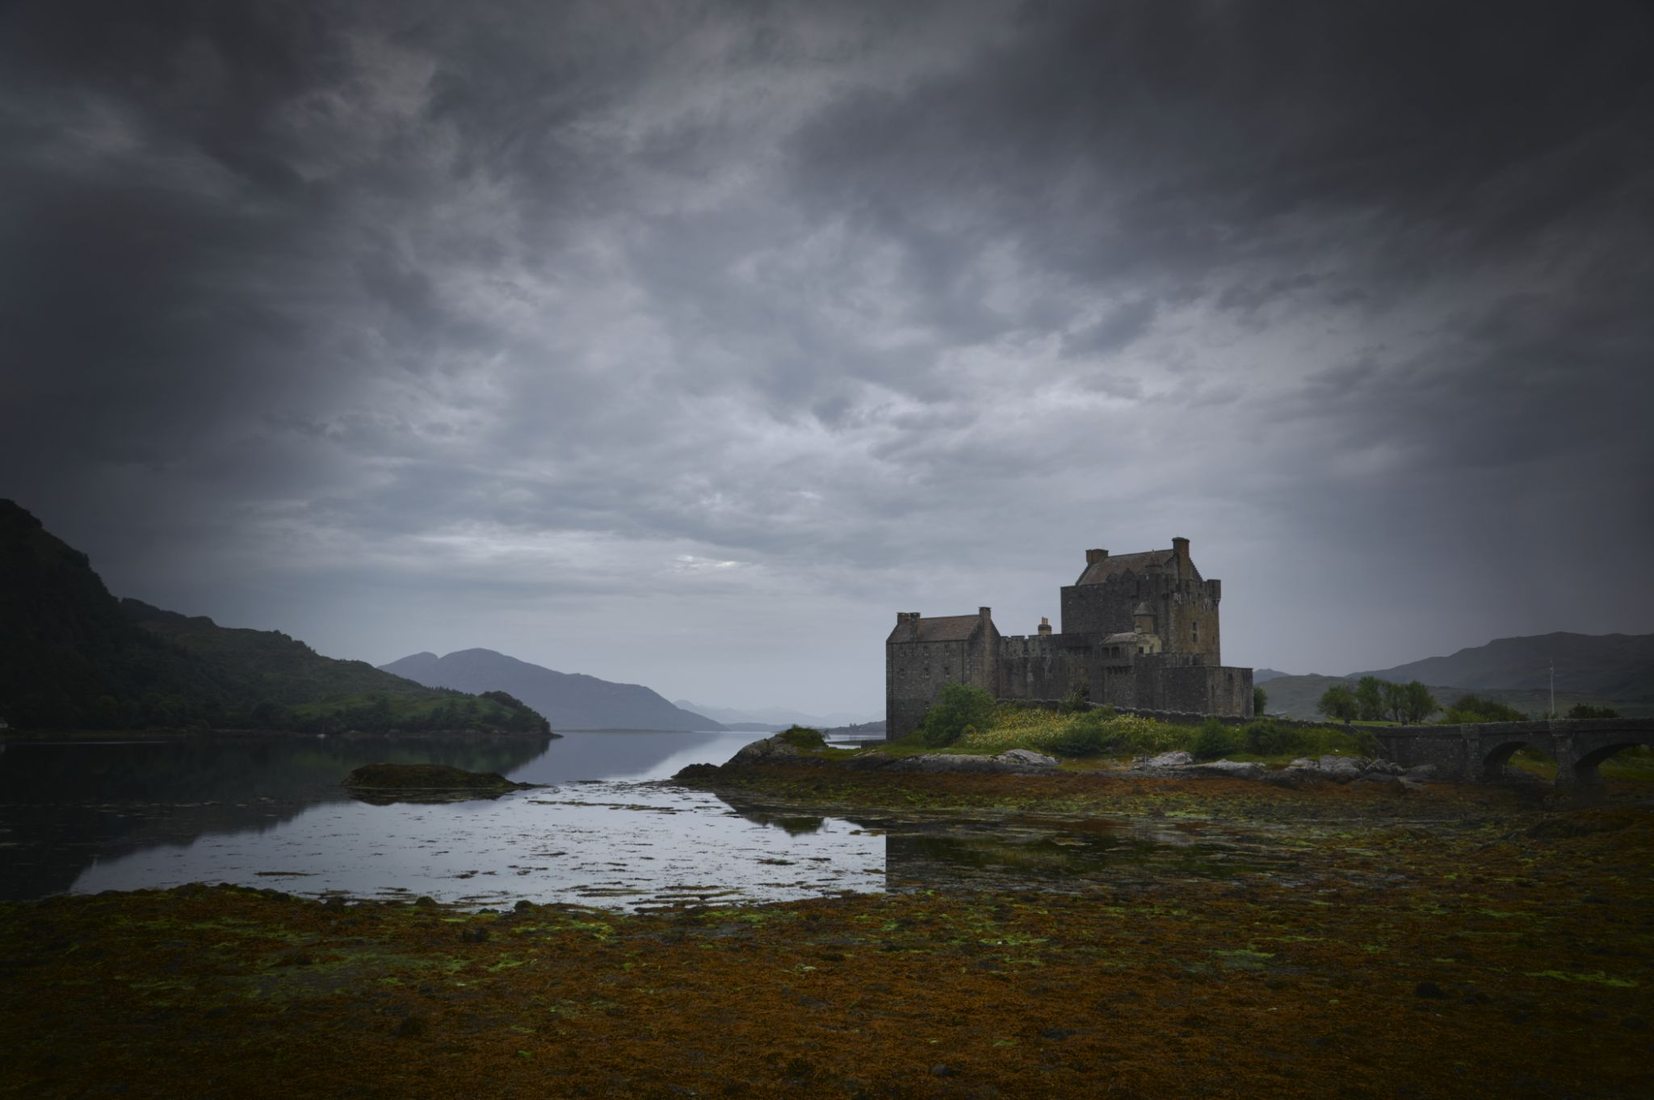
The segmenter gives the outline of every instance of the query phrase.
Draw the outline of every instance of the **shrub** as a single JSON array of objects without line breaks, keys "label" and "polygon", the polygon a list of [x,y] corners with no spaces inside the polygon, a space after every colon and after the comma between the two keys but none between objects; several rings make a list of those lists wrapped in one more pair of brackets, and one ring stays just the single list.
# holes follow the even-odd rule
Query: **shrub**
[{"label": "shrub", "polygon": [[1509,706],[1490,699],[1484,699],[1471,693],[1461,697],[1450,706],[1441,721],[1447,724],[1526,721],[1527,715]]},{"label": "shrub", "polygon": [[802,749],[817,749],[825,747],[826,742],[823,734],[819,730],[794,724],[786,730],[780,732],[775,735],[776,739],[794,747]]},{"label": "shrub", "polygon": [[1241,730],[1241,738],[1247,752],[1258,755],[1270,756],[1304,752],[1306,740],[1297,729],[1267,719],[1250,723]]},{"label": "shrub", "polygon": [[918,730],[922,743],[934,747],[944,747],[957,742],[970,726],[980,730],[990,725],[994,716],[994,700],[984,689],[964,684],[949,684],[941,691],[936,702],[927,712]]},{"label": "shrub", "polygon": [[1619,718],[1620,714],[1612,708],[1595,706],[1588,704],[1581,703],[1573,706],[1566,715],[1570,719],[1604,719]]},{"label": "shrub", "polygon": [[1084,713],[1090,709],[1088,687],[1083,684],[1076,684],[1063,699],[1059,705],[1059,713],[1069,714]]},{"label": "shrub", "polygon": [[1219,758],[1236,751],[1240,748],[1241,741],[1235,730],[1214,719],[1208,719],[1198,730],[1190,750],[1197,759],[1207,760]]},{"label": "shrub", "polygon": [[1115,745],[1109,729],[1107,720],[1101,717],[1094,718],[1090,715],[1084,715],[1047,740],[1044,745],[1048,751],[1064,756],[1073,757],[1097,756],[1109,751]]}]

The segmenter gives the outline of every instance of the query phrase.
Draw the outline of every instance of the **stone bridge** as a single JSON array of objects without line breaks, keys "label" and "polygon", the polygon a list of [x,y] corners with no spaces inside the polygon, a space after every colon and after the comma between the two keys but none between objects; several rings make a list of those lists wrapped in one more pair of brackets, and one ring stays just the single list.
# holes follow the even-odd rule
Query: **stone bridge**
[{"label": "stone bridge", "polygon": [[1498,780],[1512,754],[1522,748],[1532,748],[1554,759],[1557,765],[1556,782],[1558,789],[1585,792],[1601,788],[1597,765],[1620,750],[1636,746],[1654,746],[1654,719],[1587,719],[1381,728],[1371,729],[1385,758],[1407,767],[1425,764],[1435,765],[1441,778],[1475,782]]}]

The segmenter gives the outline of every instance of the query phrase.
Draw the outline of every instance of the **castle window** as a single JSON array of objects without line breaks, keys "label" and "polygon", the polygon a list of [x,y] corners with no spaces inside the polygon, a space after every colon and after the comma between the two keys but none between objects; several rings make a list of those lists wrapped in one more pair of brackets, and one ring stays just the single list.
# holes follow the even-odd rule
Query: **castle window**
[{"label": "castle window", "polygon": [[1198,644],[1198,623],[1193,623],[1191,627],[1192,640]]}]

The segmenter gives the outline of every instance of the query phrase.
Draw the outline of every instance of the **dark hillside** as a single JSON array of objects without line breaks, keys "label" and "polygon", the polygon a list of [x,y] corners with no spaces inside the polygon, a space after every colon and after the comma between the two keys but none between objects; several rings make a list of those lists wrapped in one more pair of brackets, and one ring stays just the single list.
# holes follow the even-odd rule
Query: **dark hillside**
[{"label": "dark hillside", "polygon": [[242,705],[233,717],[247,727],[327,731],[341,729],[423,731],[476,728],[517,732],[549,732],[549,722],[512,696],[496,692],[480,698],[460,691],[434,689],[377,669],[365,662],[327,658],[281,632],[222,627],[203,616],[188,617],[127,598],[121,605],[128,617],[146,631],[190,655]]},{"label": "dark hillside", "polygon": [[116,601],[91,567],[87,557],[50,534],[33,515],[11,501],[0,501],[0,718],[20,730],[175,728],[403,731],[482,729],[510,732],[548,732],[545,719],[508,695],[481,698],[424,687],[360,662],[328,659],[282,633],[220,627],[205,617],[186,617],[133,600]]},{"label": "dark hillside", "polygon": [[1482,646],[1461,649],[1450,656],[1432,657],[1372,673],[1382,679],[1458,685],[1470,689],[1548,690],[1553,662],[1557,692],[1624,701],[1654,701],[1654,634],[1634,635],[1617,634],[1597,635],[1558,632],[1549,634],[1498,639]]},{"label": "dark hillside", "polygon": [[181,702],[192,716],[221,713],[231,697],[227,687],[176,647],[129,622],[84,555],[48,533],[34,516],[10,500],[0,500],[0,718],[19,728],[117,728],[157,724],[179,716]]}]

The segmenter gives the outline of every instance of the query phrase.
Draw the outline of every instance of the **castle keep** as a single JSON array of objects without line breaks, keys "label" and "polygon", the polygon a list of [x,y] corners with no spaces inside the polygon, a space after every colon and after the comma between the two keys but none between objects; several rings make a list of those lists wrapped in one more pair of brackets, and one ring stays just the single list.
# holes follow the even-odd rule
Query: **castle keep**
[{"label": "castle keep", "polygon": [[1174,537],[1171,549],[1111,556],[1105,549],[1087,550],[1085,566],[1075,583],[1061,589],[1059,633],[1043,618],[1035,635],[1001,636],[985,606],[974,615],[925,617],[916,612],[900,612],[887,642],[887,738],[897,739],[915,728],[944,685],[957,682],[975,685],[1002,699],[1059,700],[1082,687],[1091,701],[1125,708],[1250,717],[1252,704],[1252,670],[1220,665],[1219,609],[1221,581],[1203,579],[1191,560],[1188,539]]}]

